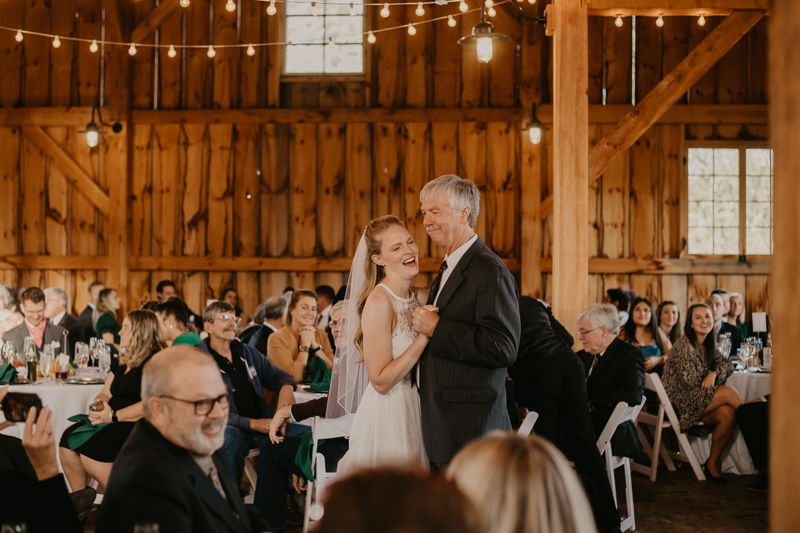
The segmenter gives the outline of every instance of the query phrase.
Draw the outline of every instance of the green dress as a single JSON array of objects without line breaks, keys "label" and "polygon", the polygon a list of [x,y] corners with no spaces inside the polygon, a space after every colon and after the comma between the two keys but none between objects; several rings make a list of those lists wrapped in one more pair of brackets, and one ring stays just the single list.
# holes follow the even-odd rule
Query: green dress
[{"label": "green dress", "polygon": [[189,345],[194,346],[198,345],[201,341],[199,334],[191,332],[185,332],[180,335],[173,341],[172,346],[181,345]]},{"label": "green dress", "polygon": [[97,339],[102,339],[104,333],[112,333],[114,337],[114,344],[119,344],[120,340],[119,334],[120,328],[113,315],[105,313],[99,317],[95,327]]}]

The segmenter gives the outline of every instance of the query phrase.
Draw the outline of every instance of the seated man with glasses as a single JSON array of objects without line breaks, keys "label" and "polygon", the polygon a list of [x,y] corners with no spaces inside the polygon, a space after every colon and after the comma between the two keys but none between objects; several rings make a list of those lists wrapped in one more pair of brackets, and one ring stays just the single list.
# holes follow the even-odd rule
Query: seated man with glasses
[{"label": "seated man with glasses", "polygon": [[166,349],[153,357],[143,371],[142,388],[144,419],[139,421],[115,461],[95,528],[98,533],[132,531],[138,526],[157,525],[161,532],[183,531],[199,533],[226,532],[244,533],[270,531],[269,527],[252,508],[246,508],[222,450],[227,420],[233,394],[224,382],[217,366],[211,357],[194,347],[179,346]]},{"label": "seated man with glasses", "polygon": [[[578,339],[582,342],[584,349],[577,354],[581,359],[585,368],[589,408],[596,435],[600,435],[618,402],[623,401],[633,406],[641,403],[645,388],[645,365],[643,353],[636,347],[621,340],[618,336],[620,327],[618,310],[611,304],[592,304],[578,314]],[[636,457],[644,454],[633,421],[628,421],[618,427],[611,441],[613,454],[619,456]]]},{"label": "seated man with glasses", "polygon": [[251,448],[260,448],[269,441],[269,430],[273,414],[265,401],[264,388],[278,394],[278,408],[294,404],[294,392],[296,384],[290,375],[277,367],[254,347],[244,344],[235,337],[239,319],[235,314],[234,308],[230,303],[217,301],[210,304],[203,312],[204,327],[209,336],[197,347],[211,355],[218,365],[223,381],[233,392],[233,400],[230,407],[224,445],[236,482],[242,479],[245,458]]}]

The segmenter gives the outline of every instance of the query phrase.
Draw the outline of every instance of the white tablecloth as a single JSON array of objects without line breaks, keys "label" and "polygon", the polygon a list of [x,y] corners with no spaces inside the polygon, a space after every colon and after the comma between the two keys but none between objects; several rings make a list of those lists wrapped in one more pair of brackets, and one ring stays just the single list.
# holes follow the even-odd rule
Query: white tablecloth
[{"label": "white tablecloth", "polygon": [[[53,412],[53,427],[57,447],[63,431],[72,424],[68,419],[75,414],[88,414],[88,407],[94,399],[103,390],[103,384],[92,384],[88,385],[68,384],[61,385],[57,384],[29,385],[9,385],[9,392],[21,392],[38,394],[42,401],[43,406],[49,407]],[[24,423],[19,423],[14,426],[4,429],[2,433],[8,435],[23,438]],[[0,417],[4,416],[0,411]]]},{"label": "white tablecloth", "polygon": [[[732,436],[722,455],[721,471],[728,474],[749,475],[756,473],[745,441],[737,425]],[[736,389],[744,402],[754,400],[770,393],[771,373],[762,373],[735,372],[727,381],[726,385]],[[705,462],[710,454],[711,444],[711,435],[704,437],[697,437],[689,435],[688,437],[693,450],[701,464]]]}]

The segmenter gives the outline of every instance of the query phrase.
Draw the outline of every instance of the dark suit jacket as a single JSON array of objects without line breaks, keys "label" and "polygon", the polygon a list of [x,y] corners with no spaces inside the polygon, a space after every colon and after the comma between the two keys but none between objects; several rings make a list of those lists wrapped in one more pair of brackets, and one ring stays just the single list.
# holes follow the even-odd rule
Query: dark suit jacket
[{"label": "dark suit jacket", "polygon": [[[12,341],[18,353],[22,353],[24,346],[24,339],[30,335],[25,322],[3,334],[3,342]],[[63,336],[64,328],[52,324],[49,319],[45,319],[47,322],[44,333],[42,347],[54,341],[59,343],[63,343]],[[42,348],[37,347],[37,353],[41,352]],[[72,351],[67,353],[71,355]],[[69,350],[69,346],[65,349]]]},{"label": "dark suit jacket", "polygon": [[74,357],[75,350],[74,350],[76,342],[86,342],[84,335],[85,333],[85,329],[81,323],[67,312],[62,319],[59,326],[65,328],[69,333],[68,338],[69,354]]},{"label": "dark suit jacket", "polygon": [[[617,337],[612,341],[588,378],[586,383],[589,402],[596,433],[599,436],[618,402],[623,401],[630,405],[637,405],[641,403],[645,388],[645,369],[644,358],[640,349],[625,342]],[[618,428],[612,439],[612,447],[614,454],[632,457],[643,453],[633,422],[629,421]],[[582,351],[578,353],[588,374],[595,356]]]},{"label": "dark suit jacket", "polygon": [[518,293],[512,276],[502,261],[478,239],[464,254],[440,290],[438,300],[439,320],[429,344],[420,359],[420,389],[423,436],[429,460],[445,465],[467,443],[494,429],[510,429],[505,392],[506,369],[515,362],[519,342],[520,328]]},{"label": "dark suit jacket", "polygon": [[98,517],[96,531],[100,533],[131,532],[136,524],[157,523],[162,533],[181,532],[206,533],[246,533],[263,530],[251,528],[251,520],[238,489],[238,484],[234,482],[223,448],[213,454],[213,461],[218,470],[221,484],[227,496],[227,502],[216,490],[212,482],[186,450],[175,445],[163,437],[158,430],[146,421],[142,420],[137,423],[125,444],[116,458]]},{"label": "dark suit jacket", "polygon": [[88,339],[92,338],[96,336],[96,332],[95,332],[92,318],[93,310],[91,306],[87,305],[82,312],[78,315],[77,319],[79,324],[84,330],[83,335],[84,339]]},{"label": "dark suit jacket", "polygon": [[239,340],[244,344],[248,344],[254,334],[258,331],[261,326],[257,324],[251,324],[244,329],[238,336]]},{"label": "dark suit jacket", "polygon": [[720,333],[724,333],[731,332],[731,349],[730,356],[735,356],[738,350],[741,346],[742,338],[742,334],[740,329],[736,325],[725,322],[722,322],[721,326]]},{"label": "dark suit jacket", "polygon": [[275,332],[273,329],[265,325],[261,325],[255,333],[250,338],[248,344],[255,347],[261,354],[267,355],[268,340],[270,335]]}]

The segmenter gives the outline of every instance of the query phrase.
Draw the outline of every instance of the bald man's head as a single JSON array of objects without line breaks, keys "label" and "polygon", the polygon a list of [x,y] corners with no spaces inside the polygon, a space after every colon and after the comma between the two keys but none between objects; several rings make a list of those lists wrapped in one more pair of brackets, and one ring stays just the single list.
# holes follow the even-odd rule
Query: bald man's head
[{"label": "bald man's head", "polygon": [[148,401],[151,397],[166,396],[175,396],[180,390],[184,390],[191,385],[186,379],[186,373],[196,369],[207,368],[209,372],[219,376],[219,369],[216,363],[210,355],[196,347],[185,345],[178,345],[161,351],[152,357],[144,367],[142,379],[142,399],[146,419],[148,415]]}]

